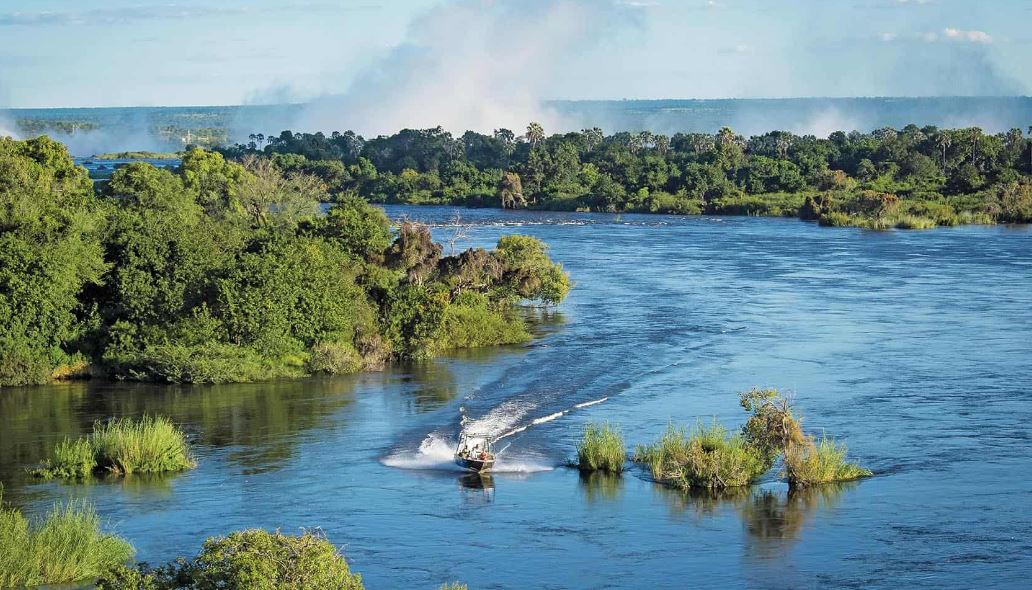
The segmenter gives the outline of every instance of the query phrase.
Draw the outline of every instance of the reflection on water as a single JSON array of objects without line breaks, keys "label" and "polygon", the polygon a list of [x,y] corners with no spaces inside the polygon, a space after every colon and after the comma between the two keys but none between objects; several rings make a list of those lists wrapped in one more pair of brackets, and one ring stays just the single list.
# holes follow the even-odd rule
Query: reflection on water
[{"label": "reflection on water", "polygon": [[856,488],[859,482],[851,481],[800,488],[790,488],[786,485],[766,486],[748,486],[719,491],[694,490],[687,492],[654,482],[654,492],[665,500],[674,515],[691,515],[693,519],[700,522],[713,517],[722,511],[733,511],[741,521],[747,537],[745,551],[748,556],[760,559],[768,559],[781,555],[791,547],[791,542],[799,539],[805,527],[819,513],[833,510],[842,495]]},{"label": "reflection on water", "polygon": [[579,482],[586,501],[591,504],[598,503],[612,502],[621,496],[623,484],[622,475],[598,471],[580,471]]}]

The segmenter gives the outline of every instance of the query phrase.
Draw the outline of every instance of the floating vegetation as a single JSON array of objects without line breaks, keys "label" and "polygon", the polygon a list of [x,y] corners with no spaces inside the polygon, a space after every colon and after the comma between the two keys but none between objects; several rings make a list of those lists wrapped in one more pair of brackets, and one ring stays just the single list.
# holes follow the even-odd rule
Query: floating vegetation
[{"label": "floating vegetation", "polygon": [[43,460],[38,468],[31,472],[38,477],[48,479],[58,478],[67,479],[85,478],[99,472],[106,472],[124,475],[139,473],[160,473],[182,471],[196,466],[182,431],[167,418],[145,416],[137,420],[126,418],[94,423],[93,431],[89,436],[74,440],[65,439],[55,447],[52,457]]}]

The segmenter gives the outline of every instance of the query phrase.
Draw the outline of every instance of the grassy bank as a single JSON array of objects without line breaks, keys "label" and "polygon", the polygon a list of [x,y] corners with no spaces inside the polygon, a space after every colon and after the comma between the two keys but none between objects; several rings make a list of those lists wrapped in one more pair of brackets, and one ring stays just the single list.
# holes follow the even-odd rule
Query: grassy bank
[{"label": "grassy bank", "polygon": [[[19,510],[0,505],[0,587],[38,586],[90,581],[127,562],[133,555],[133,548],[121,538],[101,532],[99,517],[90,505],[83,503],[71,503],[64,505],[57,505],[46,515],[37,521],[25,518]],[[0,488],[0,503],[2,503],[2,488]]]},{"label": "grassy bank", "polygon": [[184,433],[167,418],[146,416],[138,420],[124,418],[95,424],[91,435],[75,440],[67,439],[57,444],[51,457],[44,460],[32,474],[44,479],[59,478],[69,479],[89,477],[98,473],[112,473],[122,475],[137,473],[160,473],[181,471],[192,468],[195,464]]},{"label": "grassy bank", "polygon": [[670,425],[656,444],[638,446],[633,459],[648,468],[654,479],[687,490],[695,489],[718,490],[747,485],[768,470],[759,452],[739,434],[730,434],[725,427],[715,422],[708,426],[700,422],[689,431]]}]

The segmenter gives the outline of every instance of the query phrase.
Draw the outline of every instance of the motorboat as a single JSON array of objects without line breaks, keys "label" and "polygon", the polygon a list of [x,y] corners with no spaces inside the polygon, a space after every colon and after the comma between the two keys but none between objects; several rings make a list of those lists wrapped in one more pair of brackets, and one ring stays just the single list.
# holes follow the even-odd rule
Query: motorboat
[{"label": "motorboat", "polygon": [[490,437],[473,433],[469,433],[464,430],[460,434],[457,448],[454,457],[455,463],[464,469],[478,473],[484,473],[490,471],[495,462],[495,455],[492,449]]}]

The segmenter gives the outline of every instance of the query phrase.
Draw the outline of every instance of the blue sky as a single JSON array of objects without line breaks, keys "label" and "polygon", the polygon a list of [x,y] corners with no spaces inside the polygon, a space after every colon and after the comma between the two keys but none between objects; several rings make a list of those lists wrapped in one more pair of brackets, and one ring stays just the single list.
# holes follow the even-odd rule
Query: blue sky
[{"label": "blue sky", "polygon": [[[675,98],[993,94],[1031,94],[1032,2],[1025,0],[367,0],[342,1],[316,0],[183,0],[150,2],[135,0],[0,0],[0,107],[218,104],[289,101],[355,92],[355,80],[408,75],[397,55],[429,53],[441,68],[454,63],[459,85],[466,68],[492,68],[492,59],[514,79],[534,78],[532,89],[537,98]],[[472,35],[482,22],[491,35]],[[408,85],[406,92],[419,92],[419,86]]]}]

